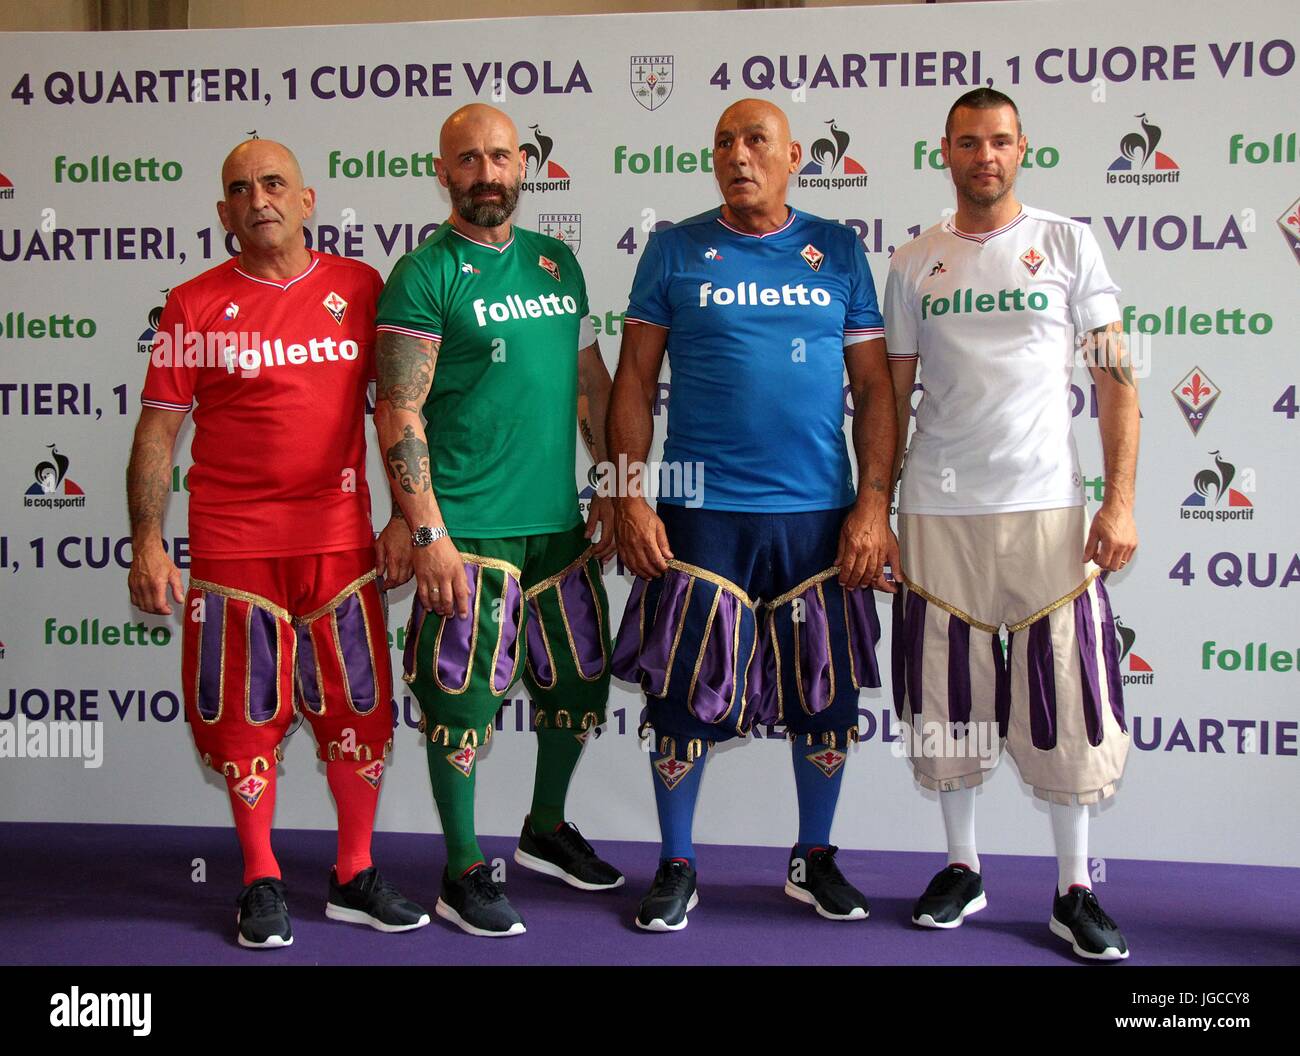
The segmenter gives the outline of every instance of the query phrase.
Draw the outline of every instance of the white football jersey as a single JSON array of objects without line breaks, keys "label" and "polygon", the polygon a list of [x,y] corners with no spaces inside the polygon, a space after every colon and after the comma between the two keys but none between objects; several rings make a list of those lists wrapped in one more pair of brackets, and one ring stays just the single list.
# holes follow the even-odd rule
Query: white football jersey
[{"label": "white football jersey", "polygon": [[889,358],[918,357],[924,391],[916,414],[916,428],[904,463],[899,500],[900,513],[971,515],[1083,505],[1082,481],[1071,426],[1071,379],[1078,334],[1119,320],[1118,289],[1108,273],[1095,238],[1085,224],[1025,205],[1017,218],[998,230],[977,235],[957,231],[950,219],[927,230],[892,256],[883,304]]}]

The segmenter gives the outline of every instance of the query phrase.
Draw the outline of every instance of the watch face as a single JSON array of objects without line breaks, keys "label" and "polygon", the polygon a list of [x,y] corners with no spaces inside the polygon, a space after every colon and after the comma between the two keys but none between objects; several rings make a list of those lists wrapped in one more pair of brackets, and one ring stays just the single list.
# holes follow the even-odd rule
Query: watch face
[{"label": "watch face", "polygon": [[434,540],[434,534],[431,528],[427,526],[421,526],[414,531],[412,538],[413,545],[421,547],[430,545]]}]

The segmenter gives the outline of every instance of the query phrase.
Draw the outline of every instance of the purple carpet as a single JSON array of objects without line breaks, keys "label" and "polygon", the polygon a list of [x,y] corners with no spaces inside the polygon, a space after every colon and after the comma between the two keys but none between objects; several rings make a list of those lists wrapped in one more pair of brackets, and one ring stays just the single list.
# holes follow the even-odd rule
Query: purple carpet
[{"label": "purple carpet", "polygon": [[[680,934],[646,934],[631,924],[637,904],[653,876],[657,847],[645,843],[601,842],[597,849],[628,875],[628,884],[612,892],[587,894],[513,864],[514,839],[484,838],[485,854],[507,860],[508,894],[529,927],[525,936],[496,940],[470,938],[440,919],[415,932],[395,936],[329,921],[322,914],[335,839],[330,831],[278,830],[274,845],[288,886],[295,941],[287,950],[247,951],[235,944],[235,897],[241,885],[240,859],[233,830],[206,828],[0,823],[0,905],[0,964],[692,964],[987,964],[1062,965],[1076,962],[1068,947],[1046,929],[1056,865],[1051,858],[982,855],[989,908],[952,932],[915,929],[909,922],[910,904],[943,860],[938,854],[840,851],[841,868],[871,899],[871,920],[851,923],[827,922],[782,893],[787,851],[779,848],[699,846],[700,904]],[[1133,953],[1127,964],[1300,964],[1300,869],[1136,861],[1110,859],[1098,898],[1126,932]],[[387,833],[375,837],[375,860],[401,891],[433,910],[443,858],[441,837]],[[206,859],[206,883],[192,882],[193,859]]]}]

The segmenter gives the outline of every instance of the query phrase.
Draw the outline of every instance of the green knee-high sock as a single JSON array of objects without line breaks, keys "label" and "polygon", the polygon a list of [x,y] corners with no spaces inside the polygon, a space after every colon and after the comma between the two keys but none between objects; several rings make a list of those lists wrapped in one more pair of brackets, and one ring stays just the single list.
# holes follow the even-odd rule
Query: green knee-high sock
[{"label": "green knee-high sock", "polygon": [[530,812],[530,824],[535,833],[544,834],[554,831],[564,820],[564,806],[570,780],[582,752],[583,744],[571,729],[542,728],[537,730],[538,746],[534,792]]},{"label": "green knee-high sock", "polygon": [[432,789],[445,836],[448,874],[454,879],[484,858],[476,838],[474,819],[474,802],[477,768],[476,759],[467,774],[447,760],[448,747],[428,740],[426,747]]}]

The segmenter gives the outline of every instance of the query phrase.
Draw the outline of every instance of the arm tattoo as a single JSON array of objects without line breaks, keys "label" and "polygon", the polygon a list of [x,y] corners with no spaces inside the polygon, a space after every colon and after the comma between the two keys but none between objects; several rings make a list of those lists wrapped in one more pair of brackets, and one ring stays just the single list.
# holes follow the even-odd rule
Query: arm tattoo
[{"label": "arm tattoo", "polygon": [[1122,322],[1116,321],[1105,326],[1088,331],[1083,340],[1087,365],[1103,369],[1116,383],[1136,389],[1136,385],[1125,339]]},{"label": "arm tattoo", "polygon": [[133,532],[147,526],[155,525],[160,527],[168,496],[172,451],[158,439],[144,439],[134,448],[128,469],[128,507],[129,521]]},{"label": "arm tattoo", "polygon": [[386,453],[386,467],[392,480],[410,494],[431,491],[429,448],[426,441],[416,437],[413,427],[407,424],[404,428],[402,439],[388,449]]},{"label": "arm tattoo", "polygon": [[431,387],[437,346],[434,341],[381,330],[376,341],[377,400],[387,400],[396,408],[419,411]]}]

